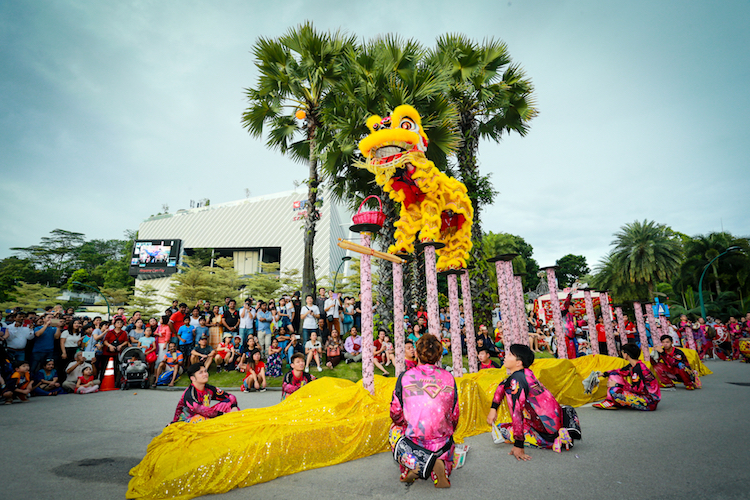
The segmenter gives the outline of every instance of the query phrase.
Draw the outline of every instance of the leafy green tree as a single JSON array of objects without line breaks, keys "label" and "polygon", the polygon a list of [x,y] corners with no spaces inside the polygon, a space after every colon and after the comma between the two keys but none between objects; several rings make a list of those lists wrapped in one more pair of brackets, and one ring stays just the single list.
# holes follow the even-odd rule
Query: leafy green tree
[{"label": "leafy green tree", "polygon": [[[323,126],[321,113],[324,100],[344,74],[346,53],[354,44],[354,38],[340,33],[320,33],[309,22],[287,30],[286,34],[274,39],[260,37],[253,48],[255,63],[259,76],[256,87],[245,89],[249,105],[242,118],[243,125],[253,137],[262,137],[264,127],[267,127],[267,146],[308,164],[308,194],[304,236],[304,254],[302,276],[302,294],[312,293],[316,285],[313,250],[314,246],[316,222],[319,218],[318,188],[320,183],[318,164],[321,153],[327,146],[318,140]],[[304,113],[304,118],[301,124],[295,116],[296,112]]]},{"label": "leafy green tree", "polygon": [[32,261],[37,268],[48,272],[53,283],[61,286],[77,267],[78,261],[78,249],[85,242],[84,234],[60,229],[51,230],[50,236],[42,238],[40,244],[27,247],[15,247],[10,249],[22,254],[28,259]]},{"label": "leafy green tree", "polygon": [[492,272],[492,267],[487,263],[482,242],[482,210],[484,205],[493,203],[496,192],[492,186],[489,174],[482,175],[479,170],[478,153],[480,140],[500,141],[503,135],[515,132],[523,136],[529,131],[529,123],[537,114],[533,94],[533,86],[518,64],[513,64],[506,45],[500,41],[488,38],[479,44],[460,34],[447,34],[438,38],[436,45],[427,58],[428,67],[435,72],[447,71],[450,79],[448,99],[456,108],[459,116],[458,129],[462,141],[457,151],[457,168],[462,182],[466,185],[474,210],[471,261],[474,268],[470,270],[472,294],[475,300],[478,319],[485,323],[489,322],[491,288],[484,276]]},{"label": "leafy green tree", "polygon": [[81,287],[73,282],[83,283],[87,285],[96,286],[95,281],[91,279],[88,272],[84,269],[75,270],[67,281],[66,286],[68,290],[73,291]]},{"label": "leafy green tree", "polygon": [[[131,296],[131,292],[130,289],[124,288],[100,288],[101,294],[105,296],[109,302],[110,306],[121,305],[125,305]],[[103,299],[98,298],[96,304],[103,304],[105,303]]]},{"label": "leafy green tree", "polygon": [[143,317],[147,318],[154,317],[163,311],[163,308],[159,307],[158,302],[157,289],[147,282],[136,287],[133,295],[128,300],[129,306],[127,309],[128,314],[132,315],[133,312],[140,311]]},{"label": "leafy green tree", "polygon": [[616,275],[612,281],[620,285],[644,285],[647,289],[649,298],[654,297],[656,283],[662,281],[669,281],[675,276],[679,269],[683,254],[681,239],[666,225],[644,220],[643,222],[636,221],[622,227],[620,231],[615,233],[614,248],[609,258],[610,272]]},{"label": "leafy green tree", "polygon": [[195,304],[200,300],[209,300],[213,303],[222,303],[225,297],[239,298],[240,289],[247,284],[247,278],[242,277],[235,271],[232,258],[223,257],[216,260],[214,267],[202,266],[200,260],[192,257],[184,257],[182,266],[178,266],[181,272],[173,275],[171,284],[172,296],[179,301],[190,305]]},{"label": "leafy green tree", "polygon": [[34,283],[39,282],[41,274],[34,266],[33,262],[27,258],[20,258],[16,256],[12,256],[7,258],[0,260],[0,303],[11,301],[11,295],[16,286],[19,282]]},{"label": "leafy green tree", "polygon": [[60,288],[47,286],[40,284],[30,284],[23,282],[19,282],[10,293],[12,300],[6,303],[2,304],[2,308],[11,308],[20,307],[25,311],[34,311],[48,306],[52,306],[59,302],[59,297],[61,292]]},{"label": "leafy green tree", "polygon": [[245,282],[244,295],[266,301],[272,298],[276,299],[286,294],[290,295],[295,291],[299,289],[300,283],[298,269],[287,270],[282,274],[279,273],[279,263],[262,263],[262,272],[245,277]]},{"label": "leafy green tree", "polygon": [[[512,260],[514,273],[524,273],[523,284],[525,290],[536,286],[538,282],[537,274],[539,270],[539,266],[533,256],[533,247],[525,241],[522,237],[506,233],[496,233],[490,232],[485,234],[482,240],[484,247],[484,253],[487,257],[491,257],[504,254],[515,253],[520,254]],[[493,289],[496,289],[496,273],[495,266],[491,265],[488,270],[487,281]],[[496,290],[492,295],[497,296]]]},{"label": "leafy green tree", "polygon": [[556,274],[561,286],[566,287],[572,286],[573,283],[580,278],[590,272],[585,256],[568,254],[556,261],[556,265],[559,269]]}]

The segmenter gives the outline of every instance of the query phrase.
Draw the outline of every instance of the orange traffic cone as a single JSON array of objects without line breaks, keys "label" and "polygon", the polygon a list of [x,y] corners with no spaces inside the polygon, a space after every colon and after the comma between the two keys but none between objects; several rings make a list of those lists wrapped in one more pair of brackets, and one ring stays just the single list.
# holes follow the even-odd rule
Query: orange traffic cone
[{"label": "orange traffic cone", "polygon": [[114,365],[113,358],[110,357],[107,366],[105,370],[104,377],[101,385],[99,389],[101,391],[106,391],[117,390],[114,372]]}]

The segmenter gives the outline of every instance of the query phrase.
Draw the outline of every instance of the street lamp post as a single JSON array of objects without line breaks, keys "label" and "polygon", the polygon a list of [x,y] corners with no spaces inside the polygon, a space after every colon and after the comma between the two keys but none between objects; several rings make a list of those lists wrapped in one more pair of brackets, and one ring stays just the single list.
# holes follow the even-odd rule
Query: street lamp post
[{"label": "street lamp post", "polygon": [[108,320],[110,320],[111,316],[110,315],[110,305],[106,297],[102,294],[100,290],[96,288],[86,284],[77,281],[73,281],[73,284],[76,284],[90,289],[94,291],[98,294],[104,299],[107,306],[108,313],[107,311]]},{"label": "street lamp post", "polygon": [[741,250],[741,247],[737,246],[732,246],[712,259],[705,267],[701,275],[699,282],[699,299],[701,311],[701,315],[705,320],[706,314],[703,297],[702,286],[702,282],[705,275],[707,271],[711,264],[722,256],[730,252],[734,251]]},{"label": "street lamp post", "polygon": [[337,269],[334,277],[333,288],[333,292],[335,292],[336,288],[336,284],[338,275],[341,268],[344,263],[352,259],[352,257],[350,256],[346,256],[342,257],[341,261]]}]

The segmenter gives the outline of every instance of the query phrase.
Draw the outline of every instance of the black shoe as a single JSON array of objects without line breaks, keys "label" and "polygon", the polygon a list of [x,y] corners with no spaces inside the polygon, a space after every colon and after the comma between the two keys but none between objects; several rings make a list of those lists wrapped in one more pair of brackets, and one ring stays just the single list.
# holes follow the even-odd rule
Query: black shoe
[{"label": "black shoe", "polygon": [[348,364],[349,364],[354,361],[351,359],[346,359],[345,363]]}]

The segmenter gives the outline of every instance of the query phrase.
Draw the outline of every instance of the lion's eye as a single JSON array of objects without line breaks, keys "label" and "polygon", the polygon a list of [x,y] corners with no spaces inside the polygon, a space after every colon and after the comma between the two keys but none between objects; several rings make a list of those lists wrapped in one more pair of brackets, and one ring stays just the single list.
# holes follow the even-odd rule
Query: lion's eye
[{"label": "lion's eye", "polygon": [[403,118],[400,123],[400,128],[407,130],[413,131],[417,131],[418,127],[415,122],[408,118]]}]

